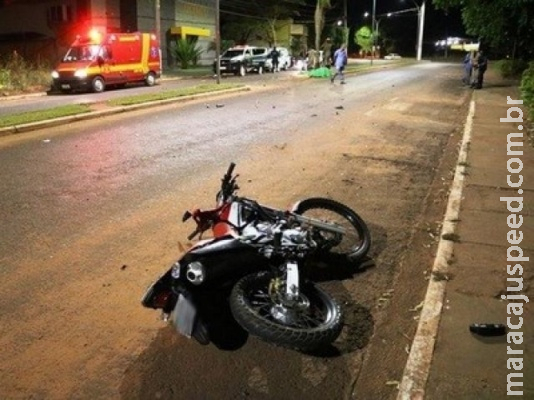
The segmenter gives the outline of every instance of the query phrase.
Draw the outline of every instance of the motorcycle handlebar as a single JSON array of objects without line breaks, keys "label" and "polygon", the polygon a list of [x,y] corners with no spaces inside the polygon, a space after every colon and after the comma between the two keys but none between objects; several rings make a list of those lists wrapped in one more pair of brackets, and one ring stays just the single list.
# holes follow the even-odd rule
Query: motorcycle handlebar
[{"label": "motorcycle handlebar", "polygon": [[228,168],[225,178],[230,178],[236,165],[234,162],[231,162]]},{"label": "motorcycle handlebar", "polygon": [[222,180],[221,187],[221,192],[224,197],[230,196],[235,189],[237,189],[237,185],[235,185],[235,178],[237,177],[233,177],[233,172],[235,168],[236,164],[232,161],[229,166],[227,171]]}]

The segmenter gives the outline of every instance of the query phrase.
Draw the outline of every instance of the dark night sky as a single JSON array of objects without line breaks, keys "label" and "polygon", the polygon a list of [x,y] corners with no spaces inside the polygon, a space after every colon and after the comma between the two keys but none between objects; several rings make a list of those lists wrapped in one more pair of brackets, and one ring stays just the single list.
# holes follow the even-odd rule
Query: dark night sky
[{"label": "dark night sky", "polygon": [[[376,0],[376,15],[380,20],[379,27],[384,35],[395,40],[396,44],[396,51],[414,55],[417,33],[417,12],[415,11],[390,17],[380,16],[392,12],[414,8],[416,3],[420,6],[423,0]],[[424,32],[424,54],[432,53],[435,41],[451,36],[466,37],[461,18],[461,14],[459,9],[450,10],[447,14],[442,10],[436,10],[431,0],[426,0],[426,6]],[[362,16],[366,11],[371,13],[373,5],[373,0],[346,0],[348,9],[348,26],[352,27],[351,36],[354,29],[366,24],[371,25],[370,18],[366,19]],[[331,13],[342,13],[342,0],[334,0],[336,7]]]}]

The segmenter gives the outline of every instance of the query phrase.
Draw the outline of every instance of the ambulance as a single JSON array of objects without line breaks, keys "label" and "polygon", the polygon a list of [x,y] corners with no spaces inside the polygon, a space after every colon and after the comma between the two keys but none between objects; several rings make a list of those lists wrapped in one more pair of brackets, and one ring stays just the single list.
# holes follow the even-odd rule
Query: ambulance
[{"label": "ambulance", "polygon": [[161,51],[155,34],[147,33],[100,33],[93,29],[87,36],[78,36],[52,74],[52,91],[68,92],[82,90],[86,91],[103,92],[106,87],[112,86],[121,87],[133,82],[143,82],[148,86],[153,86],[161,75]]}]

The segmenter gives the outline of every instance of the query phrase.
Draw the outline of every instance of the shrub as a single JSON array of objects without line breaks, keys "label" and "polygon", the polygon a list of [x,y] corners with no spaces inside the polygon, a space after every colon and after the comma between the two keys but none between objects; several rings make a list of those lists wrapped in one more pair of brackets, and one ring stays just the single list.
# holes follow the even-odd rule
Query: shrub
[{"label": "shrub", "polygon": [[33,64],[27,61],[15,51],[0,61],[0,89],[10,92],[21,92],[30,91],[36,89],[40,89],[50,84],[50,69],[47,65]]},{"label": "shrub", "polygon": [[503,78],[509,78],[520,77],[524,70],[528,67],[528,63],[523,60],[514,59],[516,60],[505,59],[507,60],[501,60],[497,61],[497,67],[500,73]]},{"label": "shrub", "polygon": [[521,94],[521,98],[523,99],[524,103],[528,109],[531,116],[534,116],[534,61],[531,61],[529,67],[529,68],[524,71],[522,77],[520,88]]},{"label": "shrub", "polygon": [[174,54],[177,61],[182,69],[186,69],[190,66],[196,66],[201,55],[203,50],[196,46],[196,42],[185,39],[178,39],[176,42],[176,46],[174,49]]}]

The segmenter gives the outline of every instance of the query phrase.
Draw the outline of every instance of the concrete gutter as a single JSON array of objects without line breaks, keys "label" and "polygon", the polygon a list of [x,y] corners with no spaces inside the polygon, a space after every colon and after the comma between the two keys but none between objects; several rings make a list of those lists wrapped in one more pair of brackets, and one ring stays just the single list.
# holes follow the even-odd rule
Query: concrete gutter
[{"label": "concrete gutter", "polygon": [[110,107],[109,109],[94,111],[63,117],[35,122],[31,123],[0,128],[0,137],[27,132],[39,129],[62,125],[73,122],[88,120],[126,112],[139,110],[183,101],[187,101],[216,96],[236,93],[250,91],[250,87],[246,86],[241,88],[234,88],[185,96],[176,97],[168,99],[148,102],[127,106]]}]

